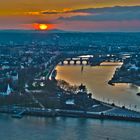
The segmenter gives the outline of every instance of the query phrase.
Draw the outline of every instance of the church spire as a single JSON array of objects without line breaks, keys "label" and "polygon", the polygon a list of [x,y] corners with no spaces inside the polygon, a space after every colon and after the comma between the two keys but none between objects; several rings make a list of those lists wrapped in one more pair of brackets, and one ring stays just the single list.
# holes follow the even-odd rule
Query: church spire
[{"label": "church spire", "polygon": [[11,94],[12,93],[12,89],[11,89],[9,84],[8,83],[6,94],[7,96]]}]

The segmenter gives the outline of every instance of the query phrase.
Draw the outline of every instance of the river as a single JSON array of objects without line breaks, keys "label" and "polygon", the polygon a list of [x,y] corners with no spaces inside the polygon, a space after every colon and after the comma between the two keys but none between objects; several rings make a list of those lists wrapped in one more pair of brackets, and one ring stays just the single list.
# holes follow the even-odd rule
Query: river
[{"label": "river", "polygon": [[111,138],[108,140],[139,140],[140,136],[139,129],[140,131],[140,123],[129,122],[117,121],[106,121],[108,120],[103,121],[94,119],[71,118],[65,118],[61,117],[55,118],[47,118],[41,117],[43,118],[37,117],[24,117],[21,119],[15,119],[10,117],[12,116],[8,115],[2,115],[1,113],[0,118],[0,124],[1,128],[0,133],[0,139],[3,140],[107,140],[107,138]]},{"label": "river", "polygon": [[57,75],[56,79],[60,79],[64,80],[68,82],[72,85],[80,85],[81,83],[86,85],[89,92],[93,93],[93,97],[99,100],[106,102],[113,103],[113,102],[118,105],[121,106],[125,105],[128,109],[129,108],[137,110],[140,110],[140,97],[136,95],[140,90],[139,88],[130,84],[117,84],[114,86],[109,85],[108,82],[111,79],[115,72],[116,68],[119,68],[122,64],[117,62],[115,63],[105,62],[100,65],[102,66],[92,66],[94,67],[88,66],[84,66],[83,72],[81,72],[81,66],[77,65],[78,66],[71,65],[57,66]]},{"label": "river", "polygon": [[[4,114],[0,114],[0,128],[1,126],[0,134],[0,139],[3,140],[107,140],[109,137],[109,140],[139,140],[140,136],[139,129],[140,131],[140,123],[132,122],[119,121],[105,120],[90,119],[82,118],[72,118],[66,117],[68,118],[59,117],[55,118],[35,117],[26,116],[21,119],[15,119],[11,117],[11,115]],[[105,65],[93,67],[85,66],[83,71],[81,74],[81,66],[57,66],[58,75],[57,73],[57,79],[63,79],[73,84],[80,84],[81,82],[85,84],[90,92],[93,92],[93,97],[100,99],[104,99],[103,98],[112,100],[119,101],[126,104],[139,104],[139,98],[135,95],[138,89],[132,86],[128,85],[120,85],[113,87],[107,84],[108,81],[111,77],[115,70],[119,66],[118,65],[105,66]]]}]

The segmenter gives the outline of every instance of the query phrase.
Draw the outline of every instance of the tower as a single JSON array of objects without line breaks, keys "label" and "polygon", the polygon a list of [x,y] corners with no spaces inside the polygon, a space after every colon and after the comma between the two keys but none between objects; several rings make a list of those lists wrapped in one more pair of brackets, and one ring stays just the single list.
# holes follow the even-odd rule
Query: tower
[{"label": "tower", "polygon": [[11,89],[9,84],[8,84],[6,93],[4,94],[8,96],[9,95],[12,93],[12,89]]}]

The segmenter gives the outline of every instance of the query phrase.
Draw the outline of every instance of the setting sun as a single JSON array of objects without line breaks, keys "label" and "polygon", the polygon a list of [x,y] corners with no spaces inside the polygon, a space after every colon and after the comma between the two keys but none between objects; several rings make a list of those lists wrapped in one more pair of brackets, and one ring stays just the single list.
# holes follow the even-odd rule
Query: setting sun
[{"label": "setting sun", "polygon": [[33,26],[34,29],[37,30],[43,31],[50,30],[54,29],[56,27],[52,24],[40,23],[34,23]]},{"label": "setting sun", "polygon": [[39,29],[42,30],[47,30],[48,28],[49,27],[45,24],[39,24]]}]

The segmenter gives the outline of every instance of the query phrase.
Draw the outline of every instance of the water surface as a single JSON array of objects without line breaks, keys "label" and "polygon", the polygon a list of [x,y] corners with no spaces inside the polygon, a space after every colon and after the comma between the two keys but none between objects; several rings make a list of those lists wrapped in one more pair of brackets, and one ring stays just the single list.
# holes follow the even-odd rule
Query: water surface
[{"label": "water surface", "polygon": [[[124,105],[128,107],[128,108],[132,108],[136,110],[140,109],[140,97],[139,97],[136,95],[140,90],[139,88],[130,84],[118,84],[114,86],[108,85],[108,82],[112,77],[116,69],[116,68],[120,67],[120,64],[118,63],[104,63],[100,66],[93,66],[95,67],[88,66],[84,66],[84,69],[82,73],[81,70],[81,66],[76,65],[78,66],[71,65],[57,66],[57,79],[62,79],[68,82],[73,85],[79,85],[82,83],[86,85],[88,89],[88,91],[92,93],[94,98],[107,102],[111,103],[113,102],[120,106]],[[137,105],[137,106],[135,109],[134,107]]]},{"label": "water surface", "polygon": [[139,132],[140,128],[140,123],[129,122],[115,121],[104,121],[93,119],[72,118],[65,118],[61,117],[55,118],[25,117],[21,119],[14,119],[9,115],[0,115],[0,127],[1,125],[0,138],[2,140],[105,140],[110,137],[110,140],[139,140],[140,134]]}]

